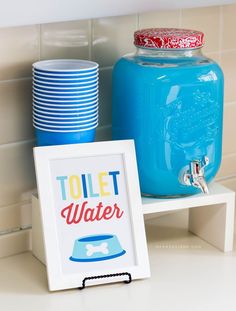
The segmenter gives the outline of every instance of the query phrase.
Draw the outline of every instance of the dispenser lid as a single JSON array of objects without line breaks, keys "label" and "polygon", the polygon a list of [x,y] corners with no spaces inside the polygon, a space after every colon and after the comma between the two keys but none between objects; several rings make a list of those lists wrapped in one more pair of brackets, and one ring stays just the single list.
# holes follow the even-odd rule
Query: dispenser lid
[{"label": "dispenser lid", "polygon": [[190,48],[190,49],[203,47],[204,41],[204,33],[200,31],[186,29],[170,28],[150,28],[146,29],[139,30],[134,33],[134,43],[137,47],[150,48],[154,49],[158,48],[165,49],[183,49]]}]

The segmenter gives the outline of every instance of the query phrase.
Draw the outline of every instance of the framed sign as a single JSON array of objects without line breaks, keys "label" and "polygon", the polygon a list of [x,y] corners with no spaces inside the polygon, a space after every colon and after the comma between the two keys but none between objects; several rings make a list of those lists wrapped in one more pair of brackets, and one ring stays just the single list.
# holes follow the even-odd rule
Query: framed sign
[{"label": "framed sign", "polygon": [[[141,201],[134,145],[132,140],[121,141],[101,142],[81,144],[41,147],[34,147],[34,155],[38,188],[41,210],[49,287],[50,290],[56,290],[80,287],[84,278],[127,272],[131,274],[132,279],[150,277],[149,265]],[[90,282],[90,285],[117,281],[119,279],[103,278]]]}]

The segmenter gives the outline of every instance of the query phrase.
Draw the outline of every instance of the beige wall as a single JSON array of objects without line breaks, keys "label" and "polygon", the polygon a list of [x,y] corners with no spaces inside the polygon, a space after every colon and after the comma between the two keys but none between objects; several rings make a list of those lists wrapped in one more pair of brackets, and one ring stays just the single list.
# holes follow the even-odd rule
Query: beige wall
[{"label": "beige wall", "polygon": [[[218,178],[222,179],[224,184],[236,190],[236,85],[236,42],[235,38],[236,18],[236,5],[229,6],[180,10],[164,12],[155,12],[137,15],[90,20],[0,29],[0,161],[1,165],[0,182],[0,232],[19,227],[30,223],[30,206],[29,204],[31,189],[35,187],[35,181],[32,154],[32,147],[34,143],[34,135],[31,123],[31,66],[33,62],[41,59],[64,58],[78,58],[96,60],[100,65],[100,133],[109,135],[111,120],[111,73],[114,62],[123,54],[134,50],[132,37],[135,29],[146,27],[186,27],[198,29],[204,31],[206,35],[205,53],[220,63],[225,73],[225,116],[223,158],[223,163]],[[23,214],[19,212],[24,207]]]}]

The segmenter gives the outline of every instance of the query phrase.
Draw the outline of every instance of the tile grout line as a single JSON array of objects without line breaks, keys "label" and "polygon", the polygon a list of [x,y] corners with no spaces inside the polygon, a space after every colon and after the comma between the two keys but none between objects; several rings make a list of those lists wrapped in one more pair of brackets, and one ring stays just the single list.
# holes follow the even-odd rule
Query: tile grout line
[{"label": "tile grout line", "polygon": [[41,60],[41,56],[42,52],[41,54],[42,50],[42,39],[41,41],[42,37],[42,24],[39,24],[39,47],[38,56],[38,60]]},{"label": "tile grout line", "polygon": [[221,5],[219,8],[219,61],[220,65],[222,63],[222,59],[223,45],[223,26],[224,28],[223,21],[223,8]]},{"label": "tile grout line", "polygon": [[14,228],[12,231],[6,232],[6,234],[4,234],[4,233],[0,234],[0,237],[3,238],[7,236],[8,235],[14,235],[20,233],[26,232],[27,230],[31,230],[32,227],[27,228],[21,229],[21,227],[18,231],[18,229],[14,230]]},{"label": "tile grout line", "polygon": [[225,106],[235,105],[236,103],[236,101],[227,101],[229,102],[225,101],[224,105],[225,103]]},{"label": "tile grout line", "polygon": [[[35,142],[35,138],[33,138],[31,139],[18,141],[12,142],[1,144],[0,145],[0,149],[3,148],[4,148],[20,145],[22,144],[26,144]],[[102,130],[107,129],[111,127],[111,124],[106,124],[108,125],[103,125],[97,128],[100,130]]]},{"label": "tile grout line", "polygon": [[26,199],[28,200],[23,200],[18,202],[7,205],[4,205],[0,206],[0,212],[1,210],[1,209],[6,208],[16,208],[20,205],[24,204],[28,204],[31,203],[31,199]]},{"label": "tile grout line", "polygon": [[233,49],[223,49],[219,52],[223,53],[221,52],[226,53],[224,52],[228,53],[232,52],[236,52],[236,48],[231,48]]},{"label": "tile grout line", "polygon": [[220,182],[234,179],[236,178],[236,174],[231,174],[231,175],[219,177],[215,179],[216,182]]},{"label": "tile grout line", "polygon": [[140,16],[138,12],[136,15],[136,29],[139,30],[140,28]]},{"label": "tile grout line", "polygon": [[13,146],[17,146],[22,144],[26,144],[35,142],[35,139],[27,139],[29,140],[25,140],[13,142],[5,143],[0,145],[0,149],[3,148],[11,147]]},{"label": "tile grout line", "polygon": [[224,154],[222,155],[222,159],[226,159],[232,157],[236,157],[236,152],[231,152],[233,153]]},{"label": "tile grout line", "polygon": [[88,46],[88,56],[89,60],[92,60],[92,52],[93,36],[93,21],[91,18],[88,22],[89,33]]},{"label": "tile grout line", "polygon": [[0,80],[0,83],[8,83],[12,82],[23,81],[32,80],[32,76],[29,77],[15,78],[7,80]]},{"label": "tile grout line", "polygon": [[108,67],[102,67],[98,69],[101,71],[109,70],[113,69],[113,66],[106,66]]}]

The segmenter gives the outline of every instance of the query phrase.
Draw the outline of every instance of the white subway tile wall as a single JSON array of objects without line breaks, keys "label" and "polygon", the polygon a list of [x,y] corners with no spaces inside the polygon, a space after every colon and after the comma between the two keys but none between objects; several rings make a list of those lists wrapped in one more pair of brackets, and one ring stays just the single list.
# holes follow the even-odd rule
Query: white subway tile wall
[{"label": "white subway tile wall", "polygon": [[41,51],[40,58],[42,59],[69,58],[74,59],[72,58],[89,59],[90,37],[91,39],[90,30],[90,21],[86,20],[84,21],[78,21],[57,23],[47,24],[41,25],[41,34],[40,38],[41,46]]},{"label": "white subway tile wall", "polygon": [[99,122],[100,126],[111,124],[112,107],[111,103],[112,99],[112,68],[108,68],[106,69],[102,69],[100,70],[99,79],[99,92],[100,96],[99,97],[100,101],[99,106]]},{"label": "white subway tile wall", "polygon": [[25,77],[31,77],[31,63],[39,59],[40,44],[39,39],[39,28],[38,24],[33,26],[16,27],[8,28],[1,28],[0,31],[0,81],[4,80],[19,79]]},{"label": "white subway tile wall", "polygon": [[19,229],[21,226],[21,208],[20,204],[13,204],[15,205],[3,206],[5,207],[0,207],[0,233],[3,234],[9,233],[9,231]]},{"label": "white subway tile wall", "polygon": [[235,34],[233,30],[235,26],[236,20],[235,22],[236,10],[236,5],[229,5],[221,7],[222,13],[221,17],[222,19],[222,27],[221,32],[222,30],[222,36],[221,40],[222,48],[223,50],[227,50],[236,49],[236,45]]},{"label": "white subway tile wall", "polygon": [[0,238],[0,258],[10,256],[15,254],[24,252],[29,250],[31,246],[30,231],[31,230],[20,230],[22,231],[14,232],[9,234],[1,235]]},{"label": "white subway tile wall", "polygon": [[4,82],[0,82],[0,119],[1,117],[0,126],[0,145],[10,143],[32,139],[34,138],[34,133],[32,125],[30,120],[32,115],[31,111],[32,103],[31,105],[32,91],[32,81],[30,77],[26,79],[20,79],[12,80]]},{"label": "white subway tile wall", "polygon": [[[6,231],[21,226],[22,216],[19,211],[23,204],[29,203],[30,192],[35,186],[35,179],[32,150],[34,144],[31,117],[31,64],[39,59],[66,58],[75,58],[90,59],[99,63],[101,69],[100,74],[100,124],[97,137],[100,141],[111,137],[111,107],[112,67],[119,57],[134,50],[133,41],[133,32],[137,29],[147,27],[185,27],[202,30],[206,35],[206,43],[204,50],[208,55],[220,63],[224,71],[225,79],[225,104],[223,162],[217,178],[236,191],[236,142],[234,138],[236,134],[236,93],[235,89],[236,77],[236,41],[233,37],[236,24],[236,4],[222,7],[218,6],[214,7],[156,12],[127,16],[102,18],[90,20],[67,22],[0,29],[0,132],[0,161],[1,165],[0,182],[0,212],[1,216],[0,231]],[[22,247],[27,247],[27,241]]]},{"label": "white subway tile wall", "polygon": [[184,28],[197,29],[204,32],[205,36],[205,40],[206,44],[203,50],[207,52],[215,52],[219,51],[221,37],[220,39],[220,7],[210,7],[208,8],[187,9],[182,11],[181,27]]},{"label": "white subway tile wall", "polygon": [[232,102],[236,101],[236,95],[235,88],[236,78],[235,74],[236,70],[236,49],[234,50],[229,50],[231,51],[223,50],[221,53],[221,61],[220,63],[222,68],[225,75],[225,102]]},{"label": "white subway tile wall", "polygon": [[224,131],[223,150],[223,154],[227,154],[236,153],[236,144],[235,140],[236,128],[236,124],[235,120],[236,116],[236,105],[233,103],[229,103],[225,105],[224,110]]},{"label": "white subway tile wall", "polygon": [[[223,155],[223,158],[222,163],[217,176],[219,180],[220,179],[224,179],[228,177],[228,178],[232,177],[236,177],[236,153],[231,153]],[[236,192],[236,187],[235,190]]]},{"label": "white subway tile wall", "polygon": [[33,153],[32,149],[34,143],[30,141],[17,142],[19,143],[1,145],[0,150],[0,161],[1,165],[0,184],[0,207],[14,204],[20,202],[25,201],[24,194],[31,189],[35,188],[35,178],[33,162]]},{"label": "white subway tile wall", "polygon": [[171,11],[151,12],[144,13],[139,15],[139,27],[140,29],[144,28],[159,27],[168,27],[179,28],[181,25],[181,10],[175,10]]},{"label": "white subway tile wall", "polygon": [[138,25],[137,26],[138,17],[133,15],[131,16],[111,17],[107,18],[103,18],[97,19],[92,21],[92,59],[99,63],[101,67],[106,67],[113,66],[116,60],[123,55],[130,52],[134,51],[135,49],[133,45],[133,32],[137,29]]}]

